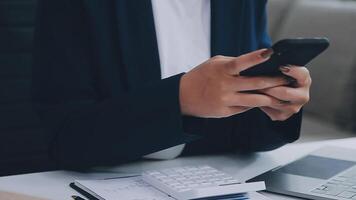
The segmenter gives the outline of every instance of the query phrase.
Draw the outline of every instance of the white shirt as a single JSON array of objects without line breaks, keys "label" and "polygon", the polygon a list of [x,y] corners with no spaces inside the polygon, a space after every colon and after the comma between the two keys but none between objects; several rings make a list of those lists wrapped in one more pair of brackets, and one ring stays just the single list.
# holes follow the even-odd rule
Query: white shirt
[{"label": "white shirt", "polygon": [[[196,66],[209,59],[211,55],[210,46],[210,12],[210,0],[151,0],[155,24],[161,67],[161,75],[162,79],[184,72],[188,72]],[[184,144],[174,147],[152,154],[145,156],[146,158],[165,159],[171,159],[179,156],[184,148]]]}]

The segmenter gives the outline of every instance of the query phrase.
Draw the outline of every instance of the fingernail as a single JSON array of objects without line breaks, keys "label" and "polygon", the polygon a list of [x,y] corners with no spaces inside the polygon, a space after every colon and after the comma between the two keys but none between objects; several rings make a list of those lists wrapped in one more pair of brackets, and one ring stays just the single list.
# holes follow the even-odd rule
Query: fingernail
[{"label": "fingernail", "polygon": [[280,71],[284,72],[285,73],[291,72],[290,71],[290,67],[288,66],[282,66],[281,68],[280,66]]},{"label": "fingernail", "polygon": [[271,57],[274,52],[272,48],[268,48],[270,49],[267,49],[260,54],[261,57],[266,59],[267,58]]},{"label": "fingernail", "polygon": [[288,101],[280,100],[280,104],[284,105],[292,103],[290,102],[292,101]]}]

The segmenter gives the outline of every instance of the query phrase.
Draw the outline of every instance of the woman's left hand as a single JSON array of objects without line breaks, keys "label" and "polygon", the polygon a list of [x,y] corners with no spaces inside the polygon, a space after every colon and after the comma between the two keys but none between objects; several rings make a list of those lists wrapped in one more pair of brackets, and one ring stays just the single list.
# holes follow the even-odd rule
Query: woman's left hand
[{"label": "woman's left hand", "polygon": [[264,112],[274,121],[282,121],[286,120],[295,114],[299,112],[302,107],[308,102],[310,97],[309,93],[312,80],[308,69],[304,67],[294,66],[288,66],[280,67],[280,71],[292,80],[290,86],[283,86],[265,89],[258,91],[264,94],[268,95],[280,100],[281,104],[271,107],[261,107],[260,109]]}]

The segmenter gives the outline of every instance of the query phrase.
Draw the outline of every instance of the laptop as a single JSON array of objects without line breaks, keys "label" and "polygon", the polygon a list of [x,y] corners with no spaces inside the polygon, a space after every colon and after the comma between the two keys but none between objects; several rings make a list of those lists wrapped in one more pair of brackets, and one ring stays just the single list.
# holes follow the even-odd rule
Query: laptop
[{"label": "laptop", "polygon": [[275,168],[248,181],[265,181],[266,185],[267,191],[282,194],[314,200],[356,200],[356,149],[348,149],[337,147],[328,146],[315,151],[289,164]]}]

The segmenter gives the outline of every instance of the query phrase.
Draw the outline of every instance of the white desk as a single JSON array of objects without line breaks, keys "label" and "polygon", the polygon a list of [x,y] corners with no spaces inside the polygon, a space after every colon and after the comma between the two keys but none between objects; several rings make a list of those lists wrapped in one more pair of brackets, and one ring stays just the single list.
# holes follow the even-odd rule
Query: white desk
[{"label": "white desk", "polygon": [[[186,157],[168,161],[146,161],[128,164],[113,168],[103,169],[109,171],[117,173],[139,173],[143,170],[172,167],[176,166],[197,165],[207,164],[230,174],[241,180],[246,180],[271,169],[300,157],[322,146],[331,145],[352,148],[356,148],[356,137],[351,139],[333,140],[319,142],[299,144],[293,144],[285,146],[277,150],[265,153],[260,153],[248,156],[234,155],[196,156],[198,157]],[[23,175],[9,176],[0,178],[0,190],[9,191],[36,196],[44,198],[61,200],[68,199],[71,195],[78,194],[67,185],[75,179],[88,179],[100,176],[110,176],[110,173],[88,174],[79,173],[67,171],[54,171],[52,172],[36,173]],[[296,199],[289,197],[274,194],[264,193],[265,195],[277,200]]]}]

